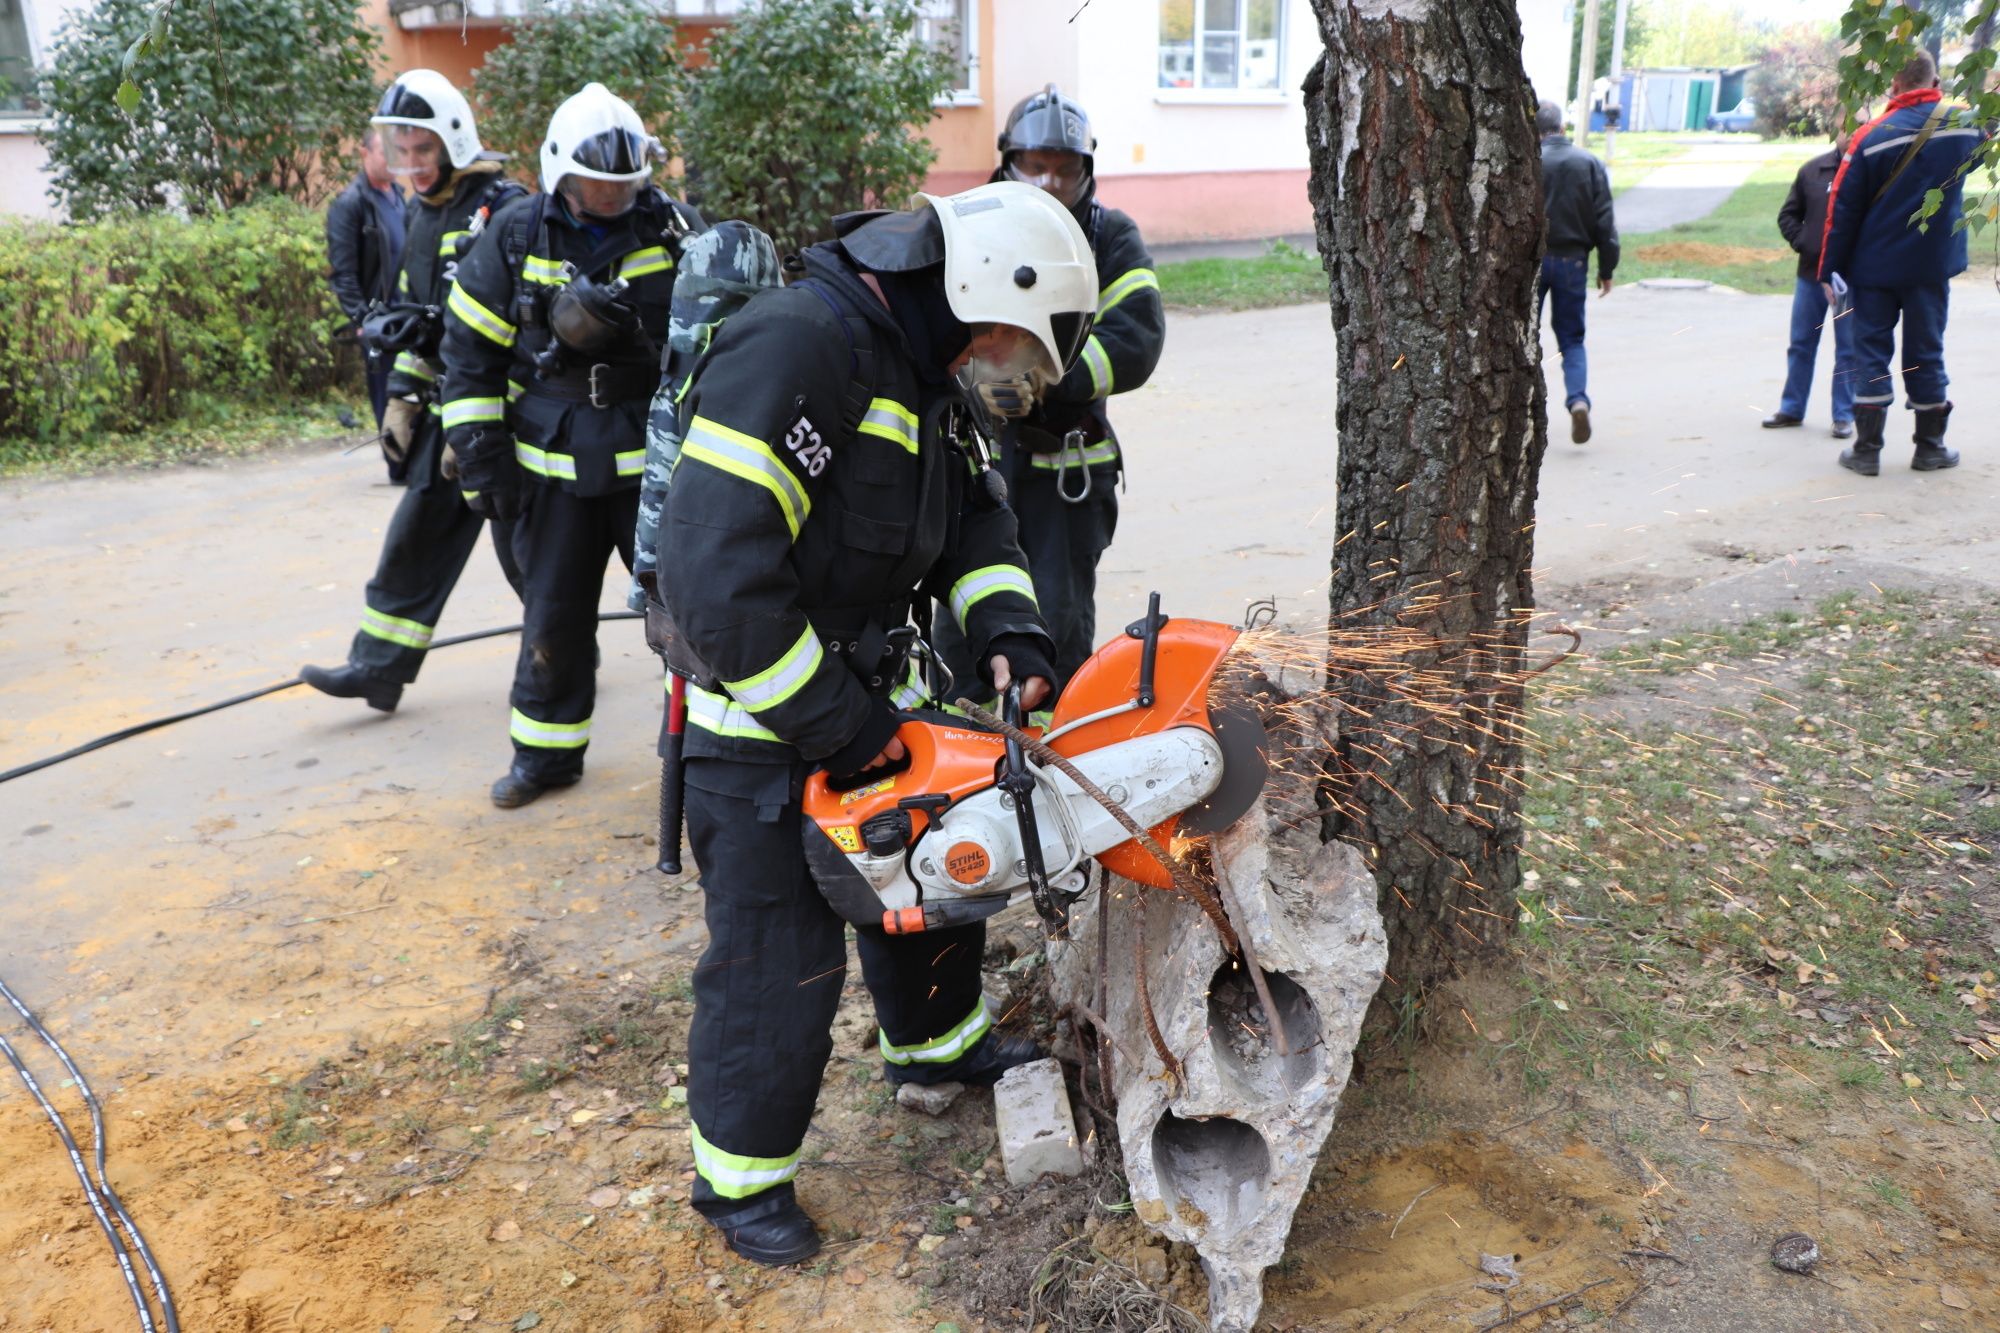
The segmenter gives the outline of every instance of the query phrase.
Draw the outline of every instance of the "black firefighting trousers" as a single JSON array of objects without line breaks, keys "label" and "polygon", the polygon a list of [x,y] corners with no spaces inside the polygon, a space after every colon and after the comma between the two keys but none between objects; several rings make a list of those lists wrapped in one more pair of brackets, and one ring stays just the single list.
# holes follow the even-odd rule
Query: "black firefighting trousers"
[{"label": "black firefighting trousers", "polygon": [[[710,942],[692,978],[696,1009],[689,1035],[688,1105],[694,1123],[695,1205],[709,1217],[737,1210],[749,1199],[792,1181],[833,1047],[830,1032],[846,976],[846,925],[819,894],[808,868],[801,839],[804,766],[693,758],[686,765],[686,815],[690,848],[700,870]],[[950,1078],[954,1061],[976,1048],[991,1026],[979,979],[986,925],[982,923],[906,936],[889,936],[876,927],[855,927],[856,949],[880,1026],[879,1049],[897,1081],[934,1082]]]},{"label": "black firefighting trousers", "polygon": [[608,559],[615,550],[629,572],[632,562],[639,491],[635,489],[582,498],[554,484],[523,478],[523,511],[513,528],[513,553],[525,580],[523,629],[511,698],[510,733],[515,749],[514,771],[547,786],[572,782],[582,773],[594,706],[598,617]]},{"label": "black firefighting trousers", "polygon": [[[364,616],[350,648],[349,662],[378,676],[405,685],[416,680],[446,602],[459,579],[486,521],[467,507],[455,482],[440,475],[443,433],[434,413],[420,420],[409,460],[409,488],[404,492],[385,535],[375,574],[366,587]],[[493,544],[504,574],[518,596],[524,586],[510,546],[511,523],[493,524]]]}]

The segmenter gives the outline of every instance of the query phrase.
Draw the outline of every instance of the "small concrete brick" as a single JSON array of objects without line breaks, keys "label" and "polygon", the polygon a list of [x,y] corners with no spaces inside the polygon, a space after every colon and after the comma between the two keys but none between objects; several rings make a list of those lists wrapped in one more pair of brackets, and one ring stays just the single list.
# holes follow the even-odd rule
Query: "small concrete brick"
[{"label": "small concrete brick", "polygon": [[957,1082],[945,1082],[933,1085],[902,1084],[898,1087],[896,1099],[899,1106],[907,1110],[920,1112],[933,1117],[942,1115],[965,1090],[965,1085]]},{"label": "small concrete brick", "polygon": [[1069,1176],[1082,1172],[1083,1164],[1077,1141],[1074,1119],[1059,1063],[1050,1057],[1011,1068],[994,1087],[995,1118],[1002,1160],[1011,1185],[1031,1184],[1047,1173]]}]

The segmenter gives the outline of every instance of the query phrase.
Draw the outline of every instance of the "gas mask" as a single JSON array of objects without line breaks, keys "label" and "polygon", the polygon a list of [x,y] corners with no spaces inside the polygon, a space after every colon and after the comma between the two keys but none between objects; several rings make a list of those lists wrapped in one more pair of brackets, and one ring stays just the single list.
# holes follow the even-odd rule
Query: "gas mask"
[{"label": "gas mask", "polygon": [[582,275],[575,275],[550,298],[547,324],[554,339],[536,358],[537,371],[544,379],[562,373],[564,351],[588,358],[622,338],[629,337],[639,326],[639,311],[625,295],[630,285],[622,277],[601,285]]}]

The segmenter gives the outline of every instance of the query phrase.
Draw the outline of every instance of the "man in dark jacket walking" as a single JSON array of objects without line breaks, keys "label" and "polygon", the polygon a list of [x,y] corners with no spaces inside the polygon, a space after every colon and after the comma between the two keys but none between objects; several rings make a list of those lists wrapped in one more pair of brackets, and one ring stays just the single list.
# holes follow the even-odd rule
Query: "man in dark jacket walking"
[{"label": "man in dark jacket walking", "polygon": [[[1833,184],[1819,276],[1831,301],[1845,288],[1852,305],[1856,353],[1855,444],[1840,456],[1841,465],[1864,476],[1878,475],[1888,408],[1895,399],[1891,361],[1899,318],[1902,326],[1902,370],[1906,399],[1915,416],[1913,469],[1925,471],[1955,467],[1960,456],[1942,444],[1950,411],[1942,352],[1951,278],[1968,267],[1967,235],[1958,228],[1965,165],[1987,135],[1962,109],[1943,103],[1932,58],[1921,49],[1895,78],[1885,112],[1855,133]],[[1932,189],[1942,191],[1942,203],[1921,230],[1910,221]]]},{"label": "man in dark jacket walking", "polygon": [[1834,333],[1835,359],[1832,383],[1832,435],[1843,440],[1852,436],[1855,393],[1853,375],[1853,323],[1844,304],[1832,307],[1817,277],[1832,183],[1842,160],[1837,146],[1801,165],[1776,221],[1782,234],[1799,256],[1791,319],[1787,376],[1779,409],[1761,423],[1767,430],[1802,425],[1823,327],[1831,321]]},{"label": "man in dark jacket walking", "polygon": [[[393,183],[378,129],[372,125],[361,138],[361,171],[328,208],[326,228],[331,287],[347,319],[358,329],[371,303],[392,301],[402,261],[406,224],[404,201]],[[384,419],[391,362],[388,357],[372,356],[367,359],[367,385],[378,431]],[[390,458],[392,479],[401,479],[396,461],[385,446],[385,457]]]},{"label": "man in dark jacket walking", "polygon": [[1538,324],[1543,296],[1551,298],[1552,323],[1562,358],[1566,406],[1571,416],[1571,440],[1580,445],[1591,439],[1590,402],[1587,392],[1587,358],[1584,346],[1589,253],[1597,250],[1599,296],[1608,295],[1620,254],[1607,171],[1596,156],[1572,145],[1562,133],[1562,111],[1555,103],[1543,101],[1537,112],[1545,193],[1546,249],[1537,291]]}]

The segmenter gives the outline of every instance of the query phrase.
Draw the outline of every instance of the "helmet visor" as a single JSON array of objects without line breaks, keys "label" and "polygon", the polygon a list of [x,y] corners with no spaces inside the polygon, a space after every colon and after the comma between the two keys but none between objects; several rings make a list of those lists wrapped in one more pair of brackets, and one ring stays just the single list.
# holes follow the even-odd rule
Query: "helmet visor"
[{"label": "helmet visor", "polygon": [[1007,154],[1004,171],[1006,178],[1030,185],[1049,193],[1067,206],[1074,205],[1090,172],[1089,159],[1081,153],[1067,150],[1042,150],[1013,151]]},{"label": "helmet visor", "polygon": [[652,142],[649,137],[628,129],[609,129],[591,136],[570,149],[569,157],[577,166],[609,176],[642,175],[650,170]]},{"label": "helmet visor", "polygon": [[1093,312],[1058,312],[1050,316],[1052,331],[1057,341],[1062,370],[1065,374],[1079,355],[1088,336],[1094,321]]},{"label": "helmet visor", "polygon": [[633,208],[640,193],[647,185],[644,177],[615,180],[601,180],[572,173],[564,176],[558,184],[558,189],[578,214],[591,219],[608,220],[622,216]]},{"label": "helmet visor", "polygon": [[430,121],[436,119],[436,112],[427,100],[398,82],[386,91],[375,112],[375,118],[411,121]]},{"label": "helmet visor", "polygon": [[441,138],[433,131],[404,124],[393,124],[382,127],[382,146],[391,174],[401,177],[421,192],[427,192],[443,171],[447,160],[445,146]]}]

